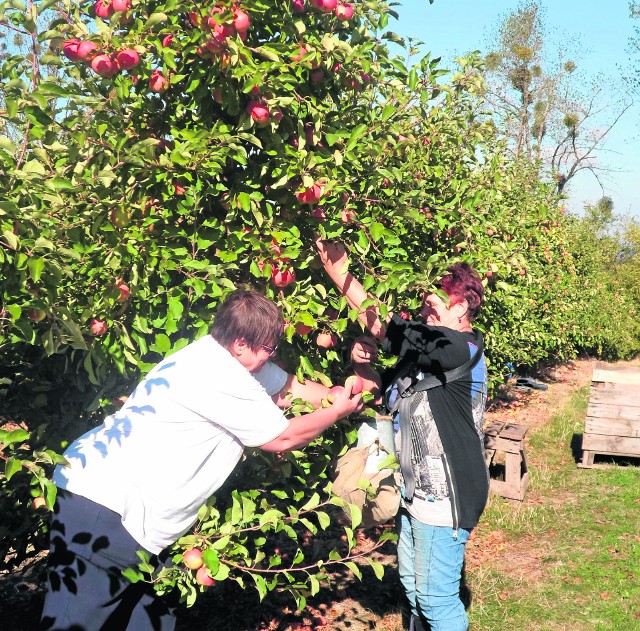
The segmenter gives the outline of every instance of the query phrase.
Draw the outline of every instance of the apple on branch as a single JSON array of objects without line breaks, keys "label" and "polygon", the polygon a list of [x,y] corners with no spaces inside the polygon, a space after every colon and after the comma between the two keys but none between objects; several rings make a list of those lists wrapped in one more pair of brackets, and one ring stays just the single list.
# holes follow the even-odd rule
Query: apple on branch
[{"label": "apple on branch", "polygon": [[312,205],[316,205],[320,200],[323,194],[324,190],[323,186],[318,181],[311,186],[303,190],[296,193],[296,197],[300,202]]},{"label": "apple on branch", "polygon": [[193,570],[197,570],[201,568],[204,564],[203,558],[201,550],[196,548],[192,548],[183,554],[183,561],[186,567]]},{"label": "apple on branch", "polygon": [[349,21],[353,17],[354,11],[353,6],[349,3],[341,3],[336,6],[334,11],[336,16],[339,21]]},{"label": "apple on branch", "polygon": [[321,348],[329,349],[335,347],[338,341],[337,335],[332,332],[326,332],[326,331],[318,334],[316,338],[316,345]]},{"label": "apple on branch", "polygon": [[115,10],[113,4],[111,0],[98,0],[95,5],[95,13],[97,17],[107,20],[114,14]]},{"label": "apple on branch", "polygon": [[259,126],[264,126],[268,124],[270,119],[270,113],[267,106],[259,100],[251,100],[247,105],[246,110],[254,122]]},{"label": "apple on branch", "polygon": [[124,49],[117,52],[115,58],[118,64],[121,68],[125,70],[129,70],[137,66],[140,61],[140,57],[137,51],[130,49]]},{"label": "apple on branch", "polygon": [[112,0],[112,7],[115,12],[122,12],[129,11],[132,5],[131,0]]},{"label": "apple on branch", "polygon": [[196,575],[196,581],[197,583],[206,587],[212,586],[216,582],[210,575],[206,566],[202,566],[197,570]]},{"label": "apple on branch", "polygon": [[93,336],[102,336],[106,334],[108,329],[108,325],[105,321],[95,318],[91,320],[90,326],[90,330]]},{"label": "apple on branch", "polygon": [[90,40],[84,40],[79,43],[77,47],[77,54],[80,59],[86,62],[89,62],[97,52],[98,47],[96,43]]},{"label": "apple on branch", "polygon": [[149,86],[152,92],[160,93],[166,91],[169,86],[169,81],[159,69],[155,69],[152,73],[149,80]]}]

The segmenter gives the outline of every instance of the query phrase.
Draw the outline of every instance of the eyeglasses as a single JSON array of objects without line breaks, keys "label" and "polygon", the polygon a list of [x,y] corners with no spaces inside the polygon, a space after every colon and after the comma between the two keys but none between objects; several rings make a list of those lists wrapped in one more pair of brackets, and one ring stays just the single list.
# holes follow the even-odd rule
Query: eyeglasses
[{"label": "eyeglasses", "polygon": [[277,350],[278,346],[279,345],[277,345],[273,347],[267,346],[269,345],[262,344],[261,346],[268,352],[269,356],[270,357],[274,356]]}]

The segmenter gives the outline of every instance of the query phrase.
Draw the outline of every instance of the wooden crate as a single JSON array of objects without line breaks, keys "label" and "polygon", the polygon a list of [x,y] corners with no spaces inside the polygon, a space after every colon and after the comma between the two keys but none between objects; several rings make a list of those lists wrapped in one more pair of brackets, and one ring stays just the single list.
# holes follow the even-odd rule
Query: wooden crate
[{"label": "wooden crate", "polygon": [[582,446],[583,452],[582,461],[579,466],[585,468],[594,467],[594,458],[596,454],[640,458],[640,369],[622,369],[600,362],[595,361]]},{"label": "wooden crate", "polygon": [[503,497],[520,501],[524,500],[529,481],[529,476],[525,444],[525,437],[528,430],[528,426],[516,424],[506,424],[497,420],[484,429],[485,454],[487,467],[491,471],[495,456],[501,452],[504,456],[503,479],[490,478],[490,489]]}]

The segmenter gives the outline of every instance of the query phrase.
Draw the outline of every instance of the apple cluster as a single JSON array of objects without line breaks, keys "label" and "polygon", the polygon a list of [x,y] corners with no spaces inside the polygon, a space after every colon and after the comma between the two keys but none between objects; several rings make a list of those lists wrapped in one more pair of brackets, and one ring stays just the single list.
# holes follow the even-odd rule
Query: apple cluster
[{"label": "apple cluster", "polygon": [[[310,0],[310,6],[324,13],[334,13],[338,20],[343,21],[349,21],[353,16],[353,5],[349,3],[339,2],[336,0]],[[299,12],[305,11],[304,0],[293,0],[294,11]]]},{"label": "apple cluster", "polygon": [[[82,61],[91,67],[95,73],[102,77],[111,78],[123,70],[129,70],[137,66],[140,62],[140,55],[138,51],[132,48],[128,48],[113,52],[109,54],[100,50],[99,46],[90,39],[82,40],[71,38],[64,42],[62,48],[63,54],[71,61],[75,62]],[[125,17],[131,8],[131,0],[98,0],[95,6],[95,15],[102,19],[109,19],[117,12],[122,13]]]},{"label": "apple cluster", "polygon": [[183,562],[187,568],[196,572],[195,579],[197,583],[206,587],[212,586],[216,581],[211,576],[204,562],[201,550],[193,548],[183,553]]}]

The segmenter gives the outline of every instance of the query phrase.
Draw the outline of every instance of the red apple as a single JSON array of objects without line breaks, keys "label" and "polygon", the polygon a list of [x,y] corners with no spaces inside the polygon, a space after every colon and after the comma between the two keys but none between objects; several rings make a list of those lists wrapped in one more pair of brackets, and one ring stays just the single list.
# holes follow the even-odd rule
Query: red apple
[{"label": "red apple", "polygon": [[167,90],[169,85],[169,81],[163,74],[160,70],[157,69],[153,71],[149,80],[149,86],[152,91],[158,93],[163,92]]},{"label": "red apple", "polygon": [[335,9],[335,14],[339,21],[346,21],[350,20],[353,16],[354,10],[352,5],[348,3],[343,4],[339,4]]},{"label": "red apple", "polygon": [[278,287],[285,287],[295,281],[295,271],[290,269],[286,269],[282,270],[278,268],[274,267],[272,270],[272,282]]},{"label": "red apple", "polygon": [[316,0],[316,8],[317,8],[324,13],[329,13],[333,12],[336,8],[339,0]]},{"label": "red apple", "polygon": [[332,348],[336,345],[338,340],[336,334],[329,332],[321,332],[316,339],[316,345],[322,348],[328,349]]},{"label": "red apple", "polygon": [[131,0],[112,0],[112,4],[114,11],[118,12],[122,12],[127,11],[131,9]]},{"label": "red apple", "polygon": [[355,221],[357,217],[356,212],[352,209],[342,209],[341,214],[341,221],[347,225],[351,224]]},{"label": "red apple", "polygon": [[312,205],[314,205],[318,203],[323,193],[323,187],[320,183],[316,182],[310,187],[302,191],[295,194],[298,200],[302,203],[306,203]]},{"label": "red apple", "polygon": [[33,509],[35,510],[46,509],[46,501],[44,497],[42,496],[38,496],[33,499],[31,504]]},{"label": "red apple", "polygon": [[234,24],[235,28],[239,33],[244,32],[248,30],[250,26],[250,18],[247,13],[240,9],[234,9]]},{"label": "red apple", "polygon": [[81,42],[78,39],[75,38],[67,40],[63,43],[62,49],[64,56],[68,58],[71,61],[77,61],[81,59],[81,57],[78,52],[78,47]]},{"label": "red apple", "polygon": [[162,40],[162,46],[165,47],[169,47],[171,44],[174,38],[173,34],[167,34]]},{"label": "red apple", "polygon": [[186,190],[183,186],[176,182],[173,182],[174,191],[175,195],[181,196],[185,194]]},{"label": "red apple", "polygon": [[247,113],[248,113],[257,125],[262,126],[267,125],[270,119],[270,115],[269,110],[266,105],[257,100],[251,100],[248,104],[246,108]]},{"label": "red apple", "polygon": [[79,58],[86,61],[90,59],[98,47],[95,43],[89,40],[84,41],[80,42],[77,48],[77,54]]},{"label": "red apple", "polygon": [[299,323],[295,325],[295,333],[301,336],[305,336],[313,330],[313,327],[302,323]]},{"label": "red apple", "polygon": [[95,5],[95,12],[97,17],[104,19],[108,19],[112,16],[115,11],[111,0],[98,0]]},{"label": "red apple", "polygon": [[92,69],[100,76],[108,78],[115,76],[119,70],[118,62],[105,54],[98,54],[93,59],[91,63]]},{"label": "red apple", "polygon": [[324,210],[325,209],[323,209],[319,207],[315,207],[311,213],[311,216],[322,221],[326,220],[326,216]]},{"label": "red apple", "polygon": [[292,8],[294,13],[301,13],[305,11],[305,1],[303,0],[292,0]]},{"label": "red apple", "polygon": [[345,384],[345,388],[351,388],[351,394],[358,394],[362,392],[364,388],[364,384],[363,380],[360,376],[356,375],[352,375],[346,378]]},{"label": "red apple", "polygon": [[209,575],[208,570],[205,566],[198,568],[196,575],[196,582],[202,585],[207,587],[212,586],[216,581]]},{"label": "red apple", "polygon": [[139,54],[135,50],[131,49],[125,49],[119,51],[116,55],[116,60],[119,65],[121,69],[128,70],[133,68],[139,64],[140,60]]},{"label": "red apple", "polygon": [[401,310],[399,314],[400,318],[404,319],[405,320],[410,320],[411,318],[411,317],[408,311],[404,310]]},{"label": "red apple", "polygon": [[120,294],[118,298],[118,302],[125,302],[130,297],[131,293],[129,286],[121,280],[116,284],[116,288],[119,290]]},{"label": "red apple", "polygon": [[196,548],[192,548],[183,554],[183,562],[189,569],[193,570],[197,570],[203,567],[204,563],[201,550]]},{"label": "red apple", "polygon": [[227,39],[234,36],[236,32],[234,26],[231,24],[218,24],[214,18],[209,18],[209,25],[212,30],[212,37],[222,45],[226,45]]},{"label": "red apple", "polygon": [[294,62],[300,62],[306,54],[308,52],[304,44],[305,43],[300,43],[298,53],[294,55],[291,55],[291,60]]},{"label": "red apple", "polygon": [[105,321],[93,318],[90,324],[90,329],[91,333],[95,336],[101,336],[107,333],[108,327],[107,323]]}]

